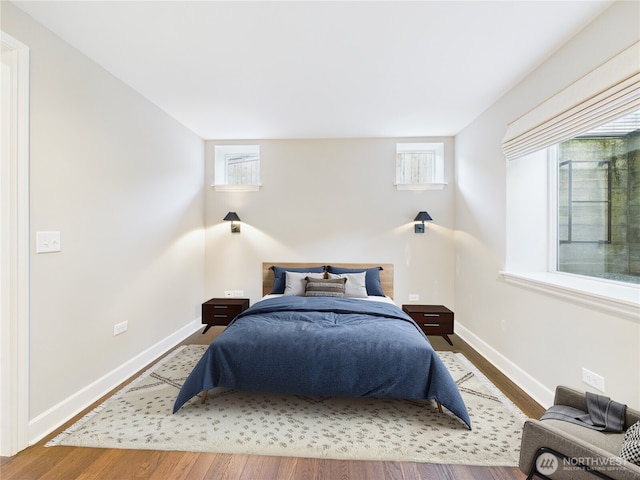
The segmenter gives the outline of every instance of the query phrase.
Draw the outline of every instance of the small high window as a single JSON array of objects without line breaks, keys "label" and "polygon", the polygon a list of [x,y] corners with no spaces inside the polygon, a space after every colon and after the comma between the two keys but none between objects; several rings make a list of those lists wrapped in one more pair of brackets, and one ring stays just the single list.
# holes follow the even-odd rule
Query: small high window
[{"label": "small high window", "polygon": [[444,143],[398,143],[396,146],[396,187],[400,190],[417,190],[439,188],[444,188]]},{"label": "small high window", "polygon": [[260,185],[260,145],[216,145],[215,151],[214,187],[218,190],[257,190]]}]

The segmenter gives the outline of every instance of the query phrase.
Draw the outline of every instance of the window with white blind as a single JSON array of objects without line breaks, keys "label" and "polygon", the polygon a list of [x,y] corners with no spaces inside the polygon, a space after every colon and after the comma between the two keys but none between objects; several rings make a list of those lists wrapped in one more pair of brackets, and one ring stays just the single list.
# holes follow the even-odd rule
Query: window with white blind
[{"label": "window with white blind", "polygon": [[637,315],[640,297],[640,203],[637,196],[640,186],[640,42],[632,46],[508,126],[503,146],[507,160],[507,257],[504,275],[507,280],[583,301],[591,305],[606,306],[620,313]]}]

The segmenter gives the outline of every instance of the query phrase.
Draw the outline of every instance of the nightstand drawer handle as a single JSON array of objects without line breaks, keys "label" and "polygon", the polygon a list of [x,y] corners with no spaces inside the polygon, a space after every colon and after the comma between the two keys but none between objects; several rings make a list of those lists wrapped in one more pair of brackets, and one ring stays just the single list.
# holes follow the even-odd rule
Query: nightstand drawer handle
[{"label": "nightstand drawer handle", "polygon": [[441,325],[438,323],[426,323],[422,325],[425,327],[437,327]]},{"label": "nightstand drawer handle", "polygon": [[428,313],[424,313],[423,316],[426,317],[439,317],[440,315],[441,314]]},{"label": "nightstand drawer handle", "polygon": [[214,305],[214,309],[227,309],[228,307],[229,306],[223,305]]},{"label": "nightstand drawer handle", "polygon": [[219,314],[214,314],[213,316],[216,318],[227,318],[228,316],[229,315]]}]

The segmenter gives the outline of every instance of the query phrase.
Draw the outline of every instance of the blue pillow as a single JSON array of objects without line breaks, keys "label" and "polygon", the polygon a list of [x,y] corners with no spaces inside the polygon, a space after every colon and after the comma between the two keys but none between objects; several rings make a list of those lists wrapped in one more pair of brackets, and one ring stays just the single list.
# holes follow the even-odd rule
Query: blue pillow
[{"label": "blue pillow", "polygon": [[329,273],[338,274],[355,273],[366,272],[365,281],[368,296],[385,296],[381,286],[379,271],[383,269],[381,266],[363,269],[337,267],[329,265],[327,268]]},{"label": "blue pillow", "polygon": [[296,268],[288,267],[270,266],[274,273],[274,281],[272,290],[270,294],[284,294],[286,286],[286,282],[285,273],[287,271],[295,272],[318,273],[323,273],[325,270],[325,266],[310,267],[306,267]]}]

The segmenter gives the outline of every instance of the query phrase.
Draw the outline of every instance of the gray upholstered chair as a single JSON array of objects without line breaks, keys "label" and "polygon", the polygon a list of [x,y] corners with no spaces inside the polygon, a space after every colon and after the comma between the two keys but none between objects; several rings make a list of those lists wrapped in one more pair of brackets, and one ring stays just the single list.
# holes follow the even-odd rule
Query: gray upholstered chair
[{"label": "gray upholstered chair", "polygon": [[[624,433],[613,433],[598,431],[565,421],[552,419],[540,420],[529,419],[525,422],[522,437],[519,466],[520,470],[528,475],[528,479],[538,478],[558,480],[562,479],[573,480],[600,478],[620,480],[640,480],[640,467],[619,457],[619,453],[624,440]],[[556,390],[554,404],[571,406],[586,411],[587,407],[585,393],[560,385]],[[640,420],[640,412],[627,407],[624,430]]]}]

